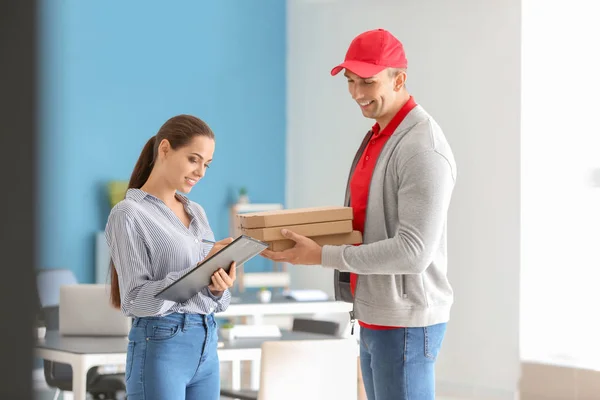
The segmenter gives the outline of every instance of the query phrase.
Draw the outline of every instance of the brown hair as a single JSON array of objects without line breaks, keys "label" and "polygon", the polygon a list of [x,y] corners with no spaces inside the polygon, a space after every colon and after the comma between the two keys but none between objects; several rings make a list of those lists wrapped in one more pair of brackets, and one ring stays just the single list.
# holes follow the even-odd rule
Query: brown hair
[{"label": "brown hair", "polygon": [[[188,145],[194,137],[200,136],[204,136],[214,140],[214,134],[208,125],[200,119],[190,115],[178,115],[167,120],[161,127],[156,135],[150,138],[144,147],[139,157],[129,180],[128,188],[141,188],[147,181],[153,168],[159,144],[165,139],[170,143],[171,148],[175,150]],[[121,303],[117,272],[114,264],[111,258],[110,263],[111,286],[110,301],[113,306],[120,309]]]}]

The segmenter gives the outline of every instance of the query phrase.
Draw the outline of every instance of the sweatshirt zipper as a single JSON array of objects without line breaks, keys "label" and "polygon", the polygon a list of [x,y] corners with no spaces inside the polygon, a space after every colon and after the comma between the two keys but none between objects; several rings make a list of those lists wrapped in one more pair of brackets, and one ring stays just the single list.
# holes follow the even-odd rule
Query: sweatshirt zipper
[{"label": "sweatshirt zipper", "polygon": [[[369,130],[365,136],[354,158],[350,171],[347,184],[346,191],[345,205],[348,206],[350,205],[350,198],[349,183],[353,173],[360,158],[373,134],[373,130]],[[357,274],[357,281],[353,297],[352,309],[349,313],[350,317],[351,329],[351,335],[355,334],[354,333],[354,328],[356,320],[355,317],[355,309],[356,295],[358,287],[359,276]]]},{"label": "sweatshirt zipper", "polygon": [[355,307],[356,297],[358,286],[359,276],[357,275],[356,287],[355,288],[352,305],[352,309],[349,313],[350,315],[351,331],[351,335],[355,334],[354,333],[355,321],[356,323],[355,314]]}]

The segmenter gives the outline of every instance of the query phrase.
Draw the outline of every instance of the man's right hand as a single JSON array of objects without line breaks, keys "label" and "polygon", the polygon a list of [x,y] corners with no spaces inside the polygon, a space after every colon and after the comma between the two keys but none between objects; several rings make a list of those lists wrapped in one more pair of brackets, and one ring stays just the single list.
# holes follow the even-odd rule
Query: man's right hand
[{"label": "man's right hand", "polygon": [[223,248],[225,247],[232,242],[233,242],[233,237],[229,237],[216,242],[215,243],[210,251],[206,257],[207,258],[211,257],[213,255]]}]

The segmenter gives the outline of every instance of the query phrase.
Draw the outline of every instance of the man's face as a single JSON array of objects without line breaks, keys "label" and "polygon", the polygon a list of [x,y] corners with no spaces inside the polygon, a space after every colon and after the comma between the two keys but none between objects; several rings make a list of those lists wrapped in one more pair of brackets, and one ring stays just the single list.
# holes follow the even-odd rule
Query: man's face
[{"label": "man's face", "polygon": [[347,69],[344,74],[347,78],[349,91],[352,97],[358,104],[364,116],[379,121],[386,118],[390,113],[395,113],[394,106],[399,89],[403,85],[398,82],[403,77],[392,76],[388,70],[384,70],[374,76],[366,78],[362,78]]}]

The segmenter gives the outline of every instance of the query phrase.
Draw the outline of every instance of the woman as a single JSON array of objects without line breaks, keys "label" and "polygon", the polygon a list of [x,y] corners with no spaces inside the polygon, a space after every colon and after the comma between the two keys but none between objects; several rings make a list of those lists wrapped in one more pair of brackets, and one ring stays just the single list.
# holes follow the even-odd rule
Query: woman
[{"label": "woman", "polygon": [[131,176],[125,199],[117,204],[111,211],[105,231],[111,254],[111,302],[126,315],[133,318],[126,361],[126,385],[128,399],[158,399],[162,400],[219,399],[220,386],[219,363],[217,353],[217,328],[213,313],[224,311],[230,303],[229,289],[237,276],[234,263],[227,274],[222,268],[211,277],[212,283],[183,304],[154,298],[159,291],[192,269],[201,261],[231,242],[231,237],[218,242],[210,248],[202,239],[215,240],[203,208],[180,193],[188,193],[204,175],[212,160],[215,147],[214,134],[205,122],[192,116],[182,115],[169,119],[145,145]]}]

